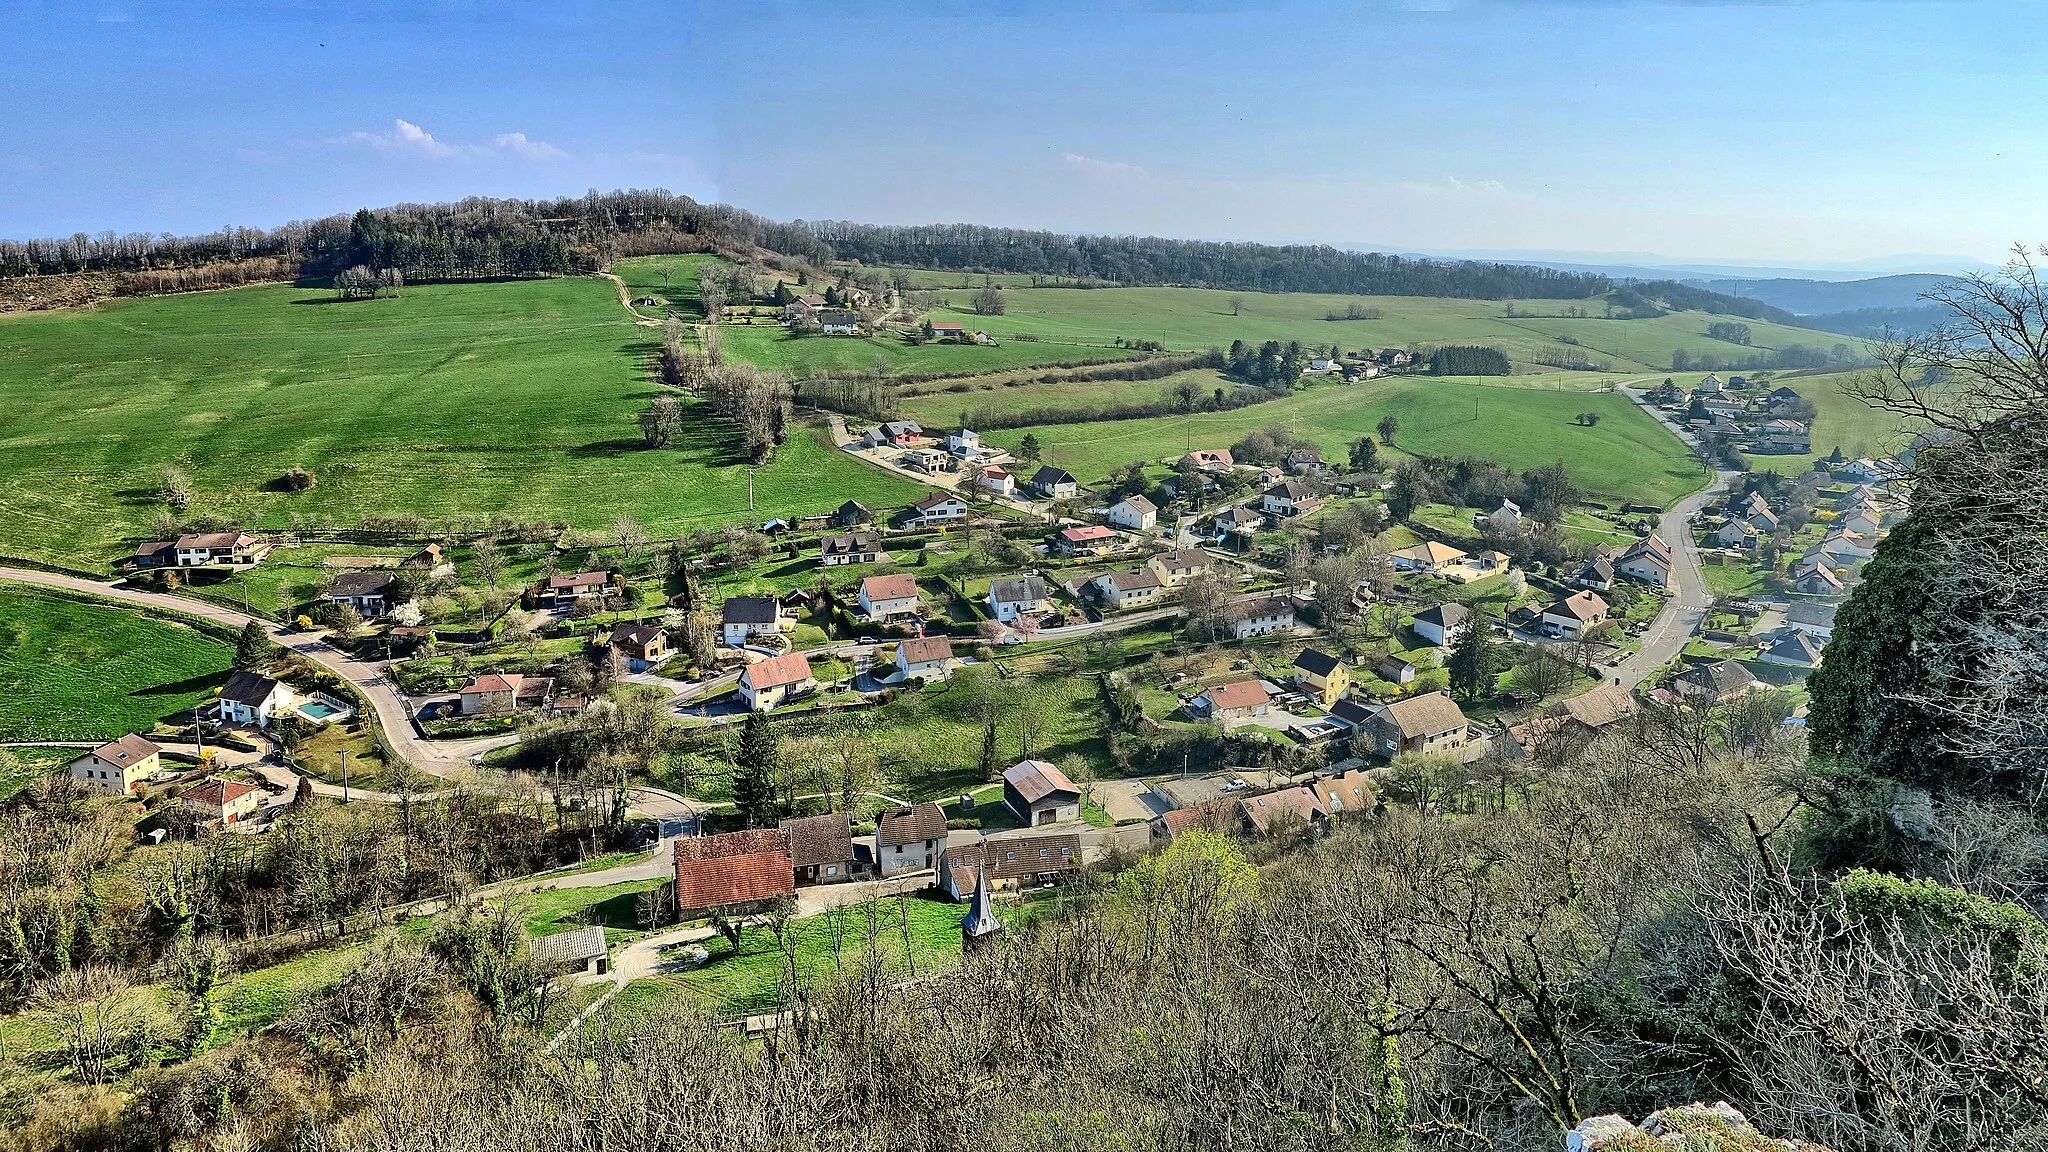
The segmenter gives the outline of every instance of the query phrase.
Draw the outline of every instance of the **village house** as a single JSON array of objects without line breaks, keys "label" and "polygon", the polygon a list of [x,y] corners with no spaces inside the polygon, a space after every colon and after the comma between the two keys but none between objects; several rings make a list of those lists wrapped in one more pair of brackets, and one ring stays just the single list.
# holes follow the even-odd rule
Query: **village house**
[{"label": "village house", "polygon": [[871,510],[854,500],[846,500],[828,517],[828,522],[831,527],[845,529],[854,528],[874,523],[875,518]]},{"label": "village house", "polygon": [[1609,609],[1607,602],[1597,594],[1588,590],[1581,590],[1561,599],[1545,609],[1542,616],[1542,627],[1546,634],[1564,639],[1575,640],[1606,622]]},{"label": "village house", "polygon": [[1132,495],[1109,507],[1104,516],[1111,526],[1132,531],[1149,531],[1155,527],[1157,520],[1157,509],[1148,499],[1139,495]]},{"label": "village house", "polygon": [[601,570],[551,575],[537,582],[533,590],[534,600],[539,607],[554,608],[569,605],[586,598],[616,593],[618,589],[610,572]]},{"label": "village house", "polygon": [[827,310],[818,314],[819,332],[824,335],[859,335],[859,318],[857,313],[849,310]]},{"label": "village house", "polygon": [[1466,554],[1459,549],[1434,541],[1429,541],[1389,553],[1389,559],[1396,571],[1415,571],[1435,573],[1466,560]]},{"label": "village house", "polygon": [[963,427],[945,435],[944,444],[945,450],[956,456],[970,458],[979,454],[982,449],[981,438],[977,432]]},{"label": "village house", "polygon": [[602,976],[609,971],[609,951],[604,927],[596,924],[533,939],[529,947],[529,958],[538,971],[551,975],[581,974]]},{"label": "village house", "polygon": [[1086,525],[1062,529],[1053,540],[1052,547],[1055,554],[1069,558],[1090,557],[1122,546],[1123,539],[1114,529],[1101,525]]},{"label": "village house", "polygon": [[954,341],[964,340],[966,332],[963,323],[952,321],[928,321],[926,325],[932,338],[943,341],[949,340]]},{"label": "village house", "polygon": [[1313,447],[1298,447],[1288,451],[1282,459],[1282,469],[1290,475],[1301,475],[1322,476],[1328,471],[1327,466],[1318,449]]},{"label": "village house", "polygon": [[1146,606],[1156,603],[1164,592],[1165,584],[1156,572],[1148,566],[1129,570],[1108,572],[1096,577],[1089,585],[1090,592],[1104,607],[1114,611]]},{"label": "village house", "polygon": [[1491,573],[1505,571],[1512,565],[1511,557],[1504,553],[1489,549],[1468,557],[1466,564],[1468,568],[1480,573]]},{"label": "village house", "polygon": [[948,492],[934,491],[897,514],[896,521],[900,527],[924,527],[943,526],[965,521],[970,510],[965,500]]},{"label": "village house", "polygon": [[616,624],[610,636],[610,644],[624,658],[629,672],[637,673],[644,672],[660,663],[670,655],[667,632],[662,628],[646,622]]},{"label": "village house", "polygon": [[1243,537],[1252,536],[1262,529],[1265,521],[1262,515],[1245,506],[1233,506],[1218,512],[1212,519],[1213,530],[1219,537],[1233,535]]},{"label": "village house", "polygon": [[1693,665],[1675,678],[1672,688],[1680,697],[1697,704],[1714,704],[1721,703],[1759,687],[1760,683],[1748,669],[1734,660],[1723,660]]},{"label": "village house", "polygon": [[263,795],[256,785],[240,781],[212,777],[184,793],[180,798],[180,805],[199,822],[226,826],[236,824],[256,814],[262,806]]},{"label": "village house", "polygon": [[1823,642],[1811,634],[1803,631],[1791,630],[1785,632],[1758,654],[1758,661],[1765,663],[1810,668],[1817,667],[1822,661]]},{"label": "village house", "polygon": [[251,725],[266,728],[275,716],[291,711],[297,703],[297,697],[289,687],[267,676],[237,669],[219,691],[215,704],[216,717],[223,723]]},{"label": "village house", "polygon": [[824,536],[820,545],[820,566],[828,567],[885,562],[890,558],[877,535],[869,531]]},{"label": "village house", "polygon": [[552,695],[553,682],[551,678],[526,676],[514,673],[489,672],[472,677],[459,690],[460,711],[462,715],[507,715],[517,711],[538,709],[547,706]]},{"label": "village house", "polygon": [[1749,540],[1751,529],[1746,523],[1736,520],[1730,520],[1719,528],[1707,534],[1707,542],[1721,548],[1737,549],[1745,547]]},{"label": "village house", "polygon": [[926,802],[912,806],[884,809],[877,817],[875,862],[880,876],[885,879],[908,873],[933,869],[946,850],[948,835],[944,811],[936,803]]},{"label": "village house", "polygon": [[1242,834],[1247,835],[1268,835],[1283,831],[1319,828],[1327,823],[1329,813],[1316,793],[1308,787],[1292,787],[1239,799],[1237,805]]},{"label": "village house", "polygon": [[1786,615],[1786,627],[1792,630],[1806,633],[1823,642],[1831,639],[1838,608],[1836,604],[1801,600],[1792,602],[1788,607]]},{"label": "village house", "polygon": [[923,430],[917,422],[912,420],[892,420],[881,423],[867,433],[861,440],[861,447],[877,447],[885,445],[902,448],[915,446],[924,439]]},{"label": "village house", "polygon": [[1791,573],[1794,590],[1802,595],[1826,597],[1839,597],[1846,591],[1844,582],[1822,558],[1810,558],[1795,564]]},{"label": "village house", "polygon": [[367,620],[384,616],[391,606],[389,599],[391,587],[396,579],[396,574],[389,572],[364,571],[338,574],[330,583],[326,597],[332,604],[345,604],[353,608]]},{"label": "village house", "polygon": [[1376,663],[1373,674],[1380,679],[1397,686],[1405,686],[1414,682],[1418,673],[1416,665],[1404,659],[1390,656]]},{"label": "village house", "polygon": [[898,644],[895,662],[901,676],[906,680],[943,679],[950,675],[957,662],[953,652],[951,638],[944,636],[929,636],[906,639]]},{"label": "village house", "polygon": [[[1352,816],[1369,813],[1377,807],[1378,802],[1366,772],[1355,767],[1338,775],[1319,779],[1309,786],[1330,817]],[[1355,760],[1351,764],[1363,763]]]},{"label": "village house", "polygon": [[1614,585],[1616,576],[1612,560],[1604,555],[1596,555],[1589,559],[1580,569],[1571,582],[1575,587],[1600,591],[1610,590]]},{"label": "village house", "polygon": [[1232,603],[1225,611],[1225,620],[1234,638],[1240,639],[1292,630],[1295,626],[1295,617],[1292,605],[1287,598],[1276,596]]},{"label": "village house", "polygon": [[1208,553],[1196,548],[1174,550],[1155,555],[1147,561],[1147,566],[1156,573],[1168,589],[1177,588],[1188,580],[1212,570],[1216,565]]},{"label": "village house", "polygon": [[1008,497],[1014,494],[1016,487],[1013,475],[1001,466],[992,464],[984,467],[976,483],[982,489],[997,496]]},{"label": "village house", "polygon": [[1639,540],[1628,548],[1614,565],[1618,574],[1657,587],[1667,587],[1670,581],[1672,562],[1670,550],[1658,535],[1653,534]]},{"label": "village house", "polygon": [[1235,466],[1232,453],[1226,449],[1215,449],[1211,450],[1191,450],[1181,459],[1191,462],[1195,469],[1205,472],[1227,472]]},{"label": "village house", "polygon": [[844,882],[852,878],[855,864],[850,818],[844,811],[783,819],[778,826],[787,839],[796,886],[804,886]]},{"label": "village house", "polygon": [[1031,476],[1030,485],[1041,497],[1051,500],[1062,500],[1074,498],[1080,494],[1080,487],[1074,476],[1065,470],[1051,465],[1043,465]]},{"label": "village house", "polygon": [[1753,450],[1763,454],[1804,454],[1811,450],[1809,426],[1795,420],[1780,418],[1766,421],[1758,428]]},{"label": "village house", "polygon": [[1883,525],[1882,516],[1872,506],[1864,505],[1841,515],[1836,522],[1836,526],[1848,533],[1859,536],[1875,536]]},{"label": "village house", "polygon": [[783,318],[785,322],[812,319],[826,308],[826,301],[821,294],[802,294],[791,300],[783,309]]},{"label": "village house", "polygon": [[979,884],[985,882],[990,890],[1012,889],[1061,882],[1079,869],[1084,851],[1077,833],[1043,833],[987,839],[975,844],[949,846],[942,858],[937,881],[942,892],[956,902],[969,899]]},{"label": "village house", "polygon": [[1828,532],[1821,542],[1809,551],[1809,555],[1825,555],[1850,560],[1867,558],[1875,554],[1876,542],[1875,537],[1860,535],[1838,527]]},{"label": "village house", "polygon": [[736,831],[675,839],[673,850],[675,908],[678,916],[718,909],[742,911],[766,906],[768,902],[796,892],[795,872],[789,834],[780,827]]},{"label": "village house", "polygon": [[1618,685],[1601,685],[1563,701],[1554,714],[1532,719],[1506,729],[1505,753],[1511,758],[1532,759],[1544,743],[1562,738],[1580,741],[1590,739],[1635,714],[1639,706],[1635,697],[1625,688]]},{"label": "village house", "polygon": [[1262,494],[1260,507],[1263,512],[1273,517],[1286,518],[1307,514],[1321,508],[1322,502],[1308,485],[1297,480],[1288,480],[1274,486]]},{"label": "village house", "polygon": [[1379,754],[1390,759],[1403,753],[1456,754],[1466,745],[1468,722],[1456,703],[1447,693],[1436,692],[1401,699],[1385,706],[1368,722],[1367,727]]},{"label": "village house", "polygon": [[1453,602],[1446,602],[1425,610],[1415,616],[1411,623],[1411,630],[1424,642],[1441,647],[1447,644],[1451,636],[1469,615],[1469,610],[1464,605]]},{"label": "village house", "polygon": [[93,749],[69,763],[66,770],[70,778],[96,790],[113,795],[129,795],[140,791],[141,785],[161,768],[160,747],[140,734],[131,733]]},{"label": "village house", "polygon": [[740,695],[751,712],[768,712],[792,699],[808,694],[817,688],[806,654],[800,652],[792,652],[748,665],[739,678]]},{"label": "village house", "polygon": [[920,609],[920,591],[914,577],[907,572],[865,577],[860,583],[857,598],[862,614],[870,621],[884,622],[917,615]]},{"label": "village house", "polygon": [[1401,349],[1387,348],[1381,350],[1377,358],[1380,364],[1387,367],[1400,367],[1410,365],[1413,361],[1413,354]]},{"label": "village house", "polygon": [[1750,511],[1745,520],[1748,527],[1763,535],[1771,535],[1778,531],[1780,524],[1780,519],[1769,507]]},{"label": "village house", "polygon": [[1511,500],[1503,498],[1498,508],[1486,514],[1485,521],[1497,531],[1506,532],[1514,531],[1521,523],[1523,516],[1521,508]]},{"label": "village house", "polygon": [[1241,817],[1233,800],[1229,797],[1220,797],[1212,800],[1167,810],[1151,821],[1151,838],[1162,845],[1191,830],[1202,830],[1226,834],[1237,831],[1241,825]]},{"label": "village house", "polygon": [[1204,689],[1189,701],[1188,710],[1194,717],[1227,727],[1267,715],[1271,706],[1271,697],[1263,683],[1255,678],[1217,685]]},{"label": "village house", "polygon": [[725,647],[736,649],[744,646],[755,636],[779,634],[783,621],[780,602],[775,598],[764,596],[729,597],[721,606],[721,639]]},{"label": "village house", "polygon": [[1293,662],[1296,685],[1327,710],[1346,694],[1350,686],[1349,674],[1341,659],[1314,649],[1304,649]]},{"label": "village house", "polygon": [[1006,623],[1013,621],[1022,616],[1043,611],[1047,605],[1047,590],[1044,582],[1037,574],[999,579],[992,582],[987,597],[991,612],[995,620]]},{"label": "village house", "polygon": [[1003,801],[1020,822],[1031,827],[1080,820],[1082,790],[1055,765],[1041,760],[1025,759],[1011,766],[1003,772]]},{"label": "village house", "polygon": [[221,531],[180,536],[173,543],[172,549],[175,565],[179,567],[248,566],[257,564],[273,546],[246,533],[234,531]]}]

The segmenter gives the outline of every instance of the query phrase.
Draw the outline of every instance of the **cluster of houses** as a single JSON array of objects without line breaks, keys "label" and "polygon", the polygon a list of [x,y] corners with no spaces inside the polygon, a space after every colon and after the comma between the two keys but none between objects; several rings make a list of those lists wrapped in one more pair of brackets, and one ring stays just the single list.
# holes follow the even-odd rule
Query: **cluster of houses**
[{"label": "cluster of houses", "polygon": [[[140,797],[152,782],[168,783],[178,775],[164,766],[162,748],[141,734],[131,733],[85,752],[67,765],[67,777],[87,788],[110,796]],[[179,805],[201,830],[220,831],[247,822],[261,811],[273,797],[257,784],[211,775],[179,795]]]},{"label": "cluster of houses", "polygon": [[241,569],[256,566],[275,546],[245,532],[228,530],[182,535],[172,540],[150,541],[138,546],[128,560],[128,566],[136,570],[174,569]]},{"label": "cluster of houses", "polygon": [[1797,391],[1784,385],[1752,398],[1749,383],[1743,376],[1731,376],[1724,382],[1718,375],[1709,373],[1684,400],[1683,423],[1700,435],[1725,435],[1743,443],[1747,451],[1756,454],[1802,455],[1811,451],[1811,434],[1809,425],[1792,415],[1811,411]]},{"label": "cluster of houses", "polygon": [[1167,809],[1151,821],[1150,835],[1155,843],[1166,843],[1194,829],[1251,837],[1320,830],[1338,821],[1372,813],[1380,803],[1367,775],[1354,761],[1333,774],[1265,790],[1235,787],[1242,779],[1219,785],[1210,780],[1174,781],[1155,787],[1153,793]]}]

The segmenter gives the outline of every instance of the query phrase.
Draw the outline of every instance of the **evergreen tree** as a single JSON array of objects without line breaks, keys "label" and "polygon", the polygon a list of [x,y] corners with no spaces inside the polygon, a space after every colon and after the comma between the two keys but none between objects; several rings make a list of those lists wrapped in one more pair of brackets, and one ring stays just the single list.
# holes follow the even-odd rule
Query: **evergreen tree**
[{"label": "evergreen tree", "polygon": [[980,761],[980,766],[983,778],[989,780],[995,779],[999,772],[999,755],[997,743],[997,721],[992,715],[985,724]]},{"label": "evergreen tree", "polygon": [[747,828],[771,827],[777,820],[773,773],[777,757],[776,744],[764,713],[750,713],[743,725],[740,746],[735,762],[733,789],[734,802]]},{"label": "evergreen tree", "polygon": [[1374,471],[1378,464],[1378,449],[1371,437],[1359,437],[1350,445],[1349,458],[1350,468],[1355,472],[1365,472]]},{"label": "evergreen tree", "polygon": [[1453,640],[1447,663],[1450,682],[1454,691],[1469,700],[1490,694],[1503,667],[1500,650],[1492,634],[1490,622],[1482,613],[1476,611],[1469,615]]},{"label": "evergreen tree", "polygon": [[232,666],[238,670],[255,671],[267,666],[277,657],[279,649],[259,622],[252,620],[246,624],[239,637]]}]

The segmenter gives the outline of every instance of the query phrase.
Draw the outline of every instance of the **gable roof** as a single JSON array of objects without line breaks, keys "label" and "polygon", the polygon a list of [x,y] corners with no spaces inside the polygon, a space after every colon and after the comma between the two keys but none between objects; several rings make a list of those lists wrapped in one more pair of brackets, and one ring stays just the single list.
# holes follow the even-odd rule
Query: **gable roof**
[{"label": "gable roof", "polygon": [[916,664],[953,659],[951,638],[943,635],[904,639],[899,646],[901,660],[907,664]]},{"label": "gable roof", "polygon": [[741,675],[750,688],[756,691],[800,683],[813,678],[807,655],[802,652],[791,652],[750,665]]},{"label": "gable roof", "polygon": [[1147,566],[1134,569],[1106,573],[1103,577],[1111,587],[1119,591],[1134,591],[1149,588],[1162,588],[1164,583],[1152,568]]},{"label": "gable roof", "polygon": [[1049,465],[1043,465],[1033,475],[1030,482],[1034,487],[1049,488],[1059,484],[1077,483],[1075,477],[1064,469]]},{"label": "gable roof", "polygon": [[1789,605],[1786,618],[1789,624],[1809,624],[1824,627],[1832,627],[1839,609],[1839,605],[1807,601],[1795,601]]},{"label": "gable roof", "polygon": [[1386,706],[1379,716],[1398,730],[1403,740],[1440,734],[1465,727],[1468,722],[1458,705],[1448,694],[1435,692],[1399,700]]},{"label": "gable roof", "polygon": [[508,691],[517,692],[524,678],[521,674],[489,672],[472,677],[460,690],[461,695],[494,693]]},{"label": "gable roof", "polygon": [[780,603],[773,597],[744,596],[727,598],[721,608],[721,621],[726,624],[767,624],[778,623],[780,616]]},{"label": "gable roof", "polygon": [[632,623],[632,622],[617,624],[611,634],[611,643],[643,648],[664,634],[664,630],[657,625],[645,622]]},{"label": "gable roof", "polygon": [[1307,823],[1327,817],[1328,812],[1321,798],[1309,788],[1300,786],[1240,799],[1238,806],[1243,815],[1261,832],[1268,831],[1276,823],[1284,823],[1291,820]]},{"label": "gable roof", "polygon": [[1254,707],[1269,703],[1271,698],[1262,682],[1256,679],[1248,679],[1217,685],[1203,689],[1201,694],[1209,700],[1212,711],[1231,710]]},{"label": "gable roof", "polygon": [[837,534],[824,537],[821,543],[821,551],[824,556],[848,555],[881,551],[880,539],[875,534],[866,532]]},{"label": "gable roof", "polygon": [[793,817],[782,820],[778,826],[786,836],[793,865],[798,868],[851,861],[853,854],[850,819],[844,811],[804,817]]},{"label": "gable roof", "polygon": [[257,791],[256,786],[245,782],[224,779],[217,777],[212,777],[185,793],[182,799],[188,802],[213,807],[223,807],[244,796]]},{"label": "gable roof", "polygon": [[533,939],[529,947],[530,960],[544,968],[565,965],[581,966],[591,959],[608,955],[605,929],[597,924]]},{"label": "gable roof", "polygon": [[1314,676],[1325,678],[1342,665],[1341,659],[1312,648],[1303,650],[1293,662],[1293,667]]},{"label": "gable roof", "polygon": [[920,841],[944,839],[947,834],[945,813],[936,803],[926,802],[911,806],[886,809],[877,815],[877,834],[879,843],[885,846],[896,846]]},{"label": "gable roof", "polygon": [[1612,584],[1615,575],[1612,561],[1607,556],[1596,556],[1586,562],[1577,575],[1577,579],[1584,581]]},{"label": "gable roof", "polygon": [[1313,498],[1315,493],[1310,486],[1296,480],[1287,480],[1273,486],[1266,491],[1266,496],[1279,498],[1291,502],[1297,502]]},{"label": "gable roof", "polygon": [[218,693],[220,700],[252,706],[259,706],[271,696],[280,686],[278,681],[258,673],[237,669],[229,678]]},{"label": "gable roof", "polygon": [[915,502],[911,507],[920,511],[928,512],[948,503],[958,503],[964,505],[964,501],[948,492],[940,491],[935,491]]},{"label": "gable roof", "polygon": [[1232,622],[1266,616],[1293,616],[1292,604],[1285,597],[1271,596],[1254,600],[1233,602],[1225,609],[1225,618]]},{"label": "gable roof", "polygon": [[1756,682],[1756,677],[1743,665],[1731,659],[1696,665],[1680,675],[1678,679],[1711,689],[1718,695],[1746,687]]},{"label": "gable roof", "polygon": [[1355,768],[1341,774],[1314,781],[1310,786],[1328,813],[1368,811],[1377,805],[1376,795],[1365,772]]},{"label": "gable roof", "polygon": [[1037,574],[996,580],[991,583],[989,596],[992,602],[1009,603],[1023,603],[1039,601],[1046,598],[1047,592],[1043,581]]},{"label": "gable roof", "polygon": [[1807,632],[1793,631],[1782,636],[1765,651],[1781,659],[1788,659],[1807,664],[1818,663],[1822,653],[1822,644]]},{"label": "gable roof", "polygon": [[1084,543],[1100,540],[1117,539],[1118,535],[1113,529],[1102,525],[1086,525],[1063,529],[1060,534],[1061,538],[1070,543]]},{"label": "gable roof", "polygon": [[1545,610],[1545,615],[1566,617],[1584,623],[1593,622],[1604,618],[1609,607],[1603,598],[1589,590],[1581,590],[1560,600]]},{"label": "gable roof", "polygon": [[1072,870],[1080,866],[1082,853],[1080,837],[1074,833],[1049,833],[1028,836],[987,839],[977,845],[979,859],[975,863],[993,880],[1009,880],[1047,872]]},{"label": "gable roof", "polygon": [[95,757],[103,761],[126,767],[143,761],[161,752],[159,746],[137,733],[130,733],[99,746],[79,758]]},{"label": "gable roof", "polygon": [[182,550],[209,550],[232,549],[248,542],[253,542],[253,538],[244,533],[230,530],[182,535],[175,542],[175,546]]},{"label": "gable roof", "polygon": [[1119,505],[1128,507],[1141,513],[1146,512],[1157,512],[1156,506],[1145,497],[1141,495],[1131,495],[1120,501]]},{"label": "gable roof", "polygon": [[556,574],[547,578],[545,585],[549,591],[592,586],[601,586],[610,583],[610,572],[600,570],[579,572],[572,574]]},{"label": "gable roof", "polygon": [[782,828],[745,830],[675,840],[673,856],[677,906],[684,909],[708,908],[755,901],[795,891],[794,870],[788,835]]},{"label": "gable roof", "polygon": [[382,571],[365,571],[339,573],[329,584],[329,597],[381,595],[396,580],[396,574]]},{"label": "gable roof", "polygon": [[1169,570],[1189,569],[1198,570],[1210,567],[1214,559],[1206,552],[1198,548],[1183,548],[1166,552],[1152,557],[1148,563],[1165,567]]},{"label": "gable roof", "polygon": [[1192,450],[1185,455],[1198,466],[1223,467],[1234,466],[1234,457],[1229,449],[1216,449],[1214,450]]},{"label": "gable roof", "polygon": [[903,599],[918,599],[920,592],[914,576],[909,573],[894,573],[866,577],[861,581],[860,592],[870,603]]},{"label": "gable roof", "polygon": [[1197,828],[1219,831],[1226,829],[1235,806],[1230,798],[1220,798],[1167,811],[1157,818],[1169,837],[1176,836],[1190,829]]},{"label": "gable roof", "polygon": [[1435,565],[1449,563],[1466,556],[1462,550],[1434,541],[1429,541],[1389,553],[1390,558],[1406,559]]},{"label": "gable roof", "polygon": [[1027,759],[1010,766],[1003,774],[1004,782],[1017,791],[1028,806],[1056,795],[1066,794],[1078,799],[1080,795],[1079,787],[1057,767],[1049,762]]},{"label": "gable roof", "polygon": [[1381,706],[1369,704],[1350,698],[1346,698],[1338,701],[1328,709],[1329,716],[1353,728],[1359,727],[1378,715]]},{"label": "gable roof", "polygon": [[1627,689],[1617,685],[1601,685],[1581,694],[1566,699],[1562,705],[1566,716],[1590,728],[1599,729],[1609,726],[1634,714],[1638,707],[1636,699]]},{"label": "gable roof", "polygon": [[1439,626],[1447,632],[1461,623],[1471,614],[1465,605],[1454,602],[1445,602],[1418,613],[1414,619],[1417,624],[1425,623]]}]

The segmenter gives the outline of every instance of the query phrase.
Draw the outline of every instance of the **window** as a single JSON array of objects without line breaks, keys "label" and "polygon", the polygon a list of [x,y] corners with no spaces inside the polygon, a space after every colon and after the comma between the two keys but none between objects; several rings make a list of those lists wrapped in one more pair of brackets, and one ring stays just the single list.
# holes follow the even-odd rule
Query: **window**
[{"label": "window", "polygon": [[837,876],[839,869],[835,866],[828,866],[825,870],[825,874],[828,878]]}]

